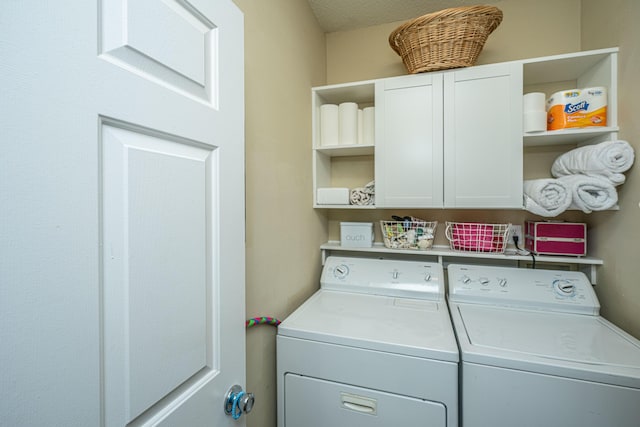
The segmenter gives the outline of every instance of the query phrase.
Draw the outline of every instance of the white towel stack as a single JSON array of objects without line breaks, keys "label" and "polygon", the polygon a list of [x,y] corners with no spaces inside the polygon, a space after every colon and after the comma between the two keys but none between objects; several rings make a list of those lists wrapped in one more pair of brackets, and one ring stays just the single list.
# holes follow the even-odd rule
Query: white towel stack
[{"label": "white towel stack", "polygon": [[525,209],[540,216],[555,217],[569,208],[579,209],[586,213],[610,209],[617,205],[618,197],[615,186],[622,184],[625,180],[623,173],[629,170],[634,161],[634,149],[625,141],[608,141],[599,144],[580,147],[570,151],[558,157],[552,166],[551,173],[556,179],[548,178],[525,181],[523,187]]}]

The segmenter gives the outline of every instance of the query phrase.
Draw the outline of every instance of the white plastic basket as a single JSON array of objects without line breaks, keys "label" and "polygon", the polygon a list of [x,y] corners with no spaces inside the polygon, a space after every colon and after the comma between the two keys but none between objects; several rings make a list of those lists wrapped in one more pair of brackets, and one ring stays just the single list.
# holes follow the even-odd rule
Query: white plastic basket
[{"label": "white plastic basket", "polygon": [[410,217],[410,219],[406,219],[402,221],[387,221],[381,220],[380,223],[382,235],[385,247],[392,249],[408,249],[425,250],[432,247],[437,225],[437,221],[426,221],[418,218]]},{"label": "white plastic basket", "polygon": [[458,222],[446,222],[445,235],[449,241],[451,250],[467,252],[475,252],[504,253],[508,240],[508,235],[511,224],[464,223]]}]

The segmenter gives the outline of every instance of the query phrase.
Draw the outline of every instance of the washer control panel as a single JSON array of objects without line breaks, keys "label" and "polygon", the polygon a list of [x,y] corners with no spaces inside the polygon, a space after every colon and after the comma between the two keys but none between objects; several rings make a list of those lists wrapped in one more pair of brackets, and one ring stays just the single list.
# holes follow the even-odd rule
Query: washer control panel
[{"label": "washer control panel", "polygon": [[382,259],[341,257],[331,256],[326,259],[320,281],[322,289],[327,289],[401,297],[435,300],[444,300],[444,274],[441,264],[428,262]]},{"label": "washer control panel", "polygon": [[598,315],[600,306],[592,286],[586,276],[582,272],[514,268],[472,265],[450,264],[448,270],[449,301],[459,303],[469,303],[565,312]]}]

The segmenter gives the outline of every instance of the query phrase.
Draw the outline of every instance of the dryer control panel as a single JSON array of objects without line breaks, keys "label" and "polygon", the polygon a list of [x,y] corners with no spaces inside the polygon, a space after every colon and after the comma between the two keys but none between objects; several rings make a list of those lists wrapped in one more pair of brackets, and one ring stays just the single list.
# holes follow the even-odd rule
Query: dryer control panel
[{"label": "dryer control panel", "polygon": [[332,256],[327,258],[322,273],[320,282],[323,289],[327,289],[399,297],[426,299],[436,301],[444,300],[444,274],[441,264],[429,262],[382,259],[341,257]]},{"label": "dryer control panel", "polygon": [[449,301],[457,303],[468,303],[523,308],[561,312],[598,315],[600,306],[594,291],[586,275],[580,272],[485,266],[450,264],[448,269]]}]

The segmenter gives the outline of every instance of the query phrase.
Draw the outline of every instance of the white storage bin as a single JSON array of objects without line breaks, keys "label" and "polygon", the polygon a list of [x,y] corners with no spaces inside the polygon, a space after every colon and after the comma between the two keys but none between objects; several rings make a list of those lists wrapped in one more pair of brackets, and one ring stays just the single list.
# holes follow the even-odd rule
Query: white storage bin
[{"label": "white storage bin", "polygon": [[349,205],[349,188],[317,188],[317,204],[322,205]]},{"label": "white storage bin", "polygon": [[346,247],[372,247],[374,239],[373,227],[373,223],[361,222],[341,222],[341,246]]}]

